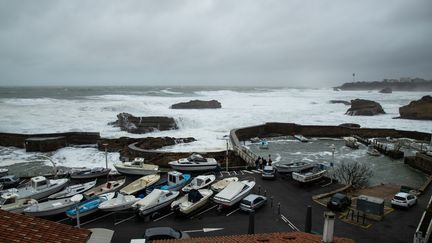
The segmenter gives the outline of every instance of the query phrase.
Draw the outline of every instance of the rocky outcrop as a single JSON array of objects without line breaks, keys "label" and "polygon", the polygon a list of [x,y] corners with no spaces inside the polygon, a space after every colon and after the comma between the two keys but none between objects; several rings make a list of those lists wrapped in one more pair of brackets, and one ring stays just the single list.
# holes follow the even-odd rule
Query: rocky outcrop
[{"label": "rocky outcrop", "polygon": [[331,100],[328,102],[332,104],[336,104],[340,103],[346,105],[351,105],[351,102],[343,100]]},{"label": "rocky outcrop", "polygon": [[118,120],[108,124],[119,127],[122,131],[126,131],[130,133],[141,134],[150,132],[157,131],[169,130],[178,128],[176,123],[174,119],[170,117],[162,117],[158,116],[146,117],[136,117],[128,113],[121,113],[117,115]]},{"label": "rocky outcrop", "polygon": [[399,108],[400,118],[408,119],[425,120],[432,120],[432,97],[428,95],[423,97],[419,100],[410,102],[408,105]]},{"label": "rocky outcrop", "polygon": [[171,105],[171,109],[214,109],[221,108],[221,104],[219,101],[215,100],[206,101],[198,100],[192,100],[188,102],[183,102]]},{"label": "rocky outcrop", "polygon": [[381,114],[385,114],[384,110],[383,109],[380,104],[374,101],[361,99],[354,99],[356,100],[351,100],[351,108],[348,109],[346,113],[347,115],[356,116],[371,116]]},{"label": "rocky outcrop", "polygon": [[389,87],[387,87],[379,91],[381,93],[392,93],[392,89]]}]

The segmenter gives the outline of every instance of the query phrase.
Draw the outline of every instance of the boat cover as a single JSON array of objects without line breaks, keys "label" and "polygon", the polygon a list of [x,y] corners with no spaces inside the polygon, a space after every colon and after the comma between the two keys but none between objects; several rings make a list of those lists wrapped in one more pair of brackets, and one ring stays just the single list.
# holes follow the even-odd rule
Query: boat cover
[{"label": "boat cover", "polygon": [[231,183],[224,189],[215,196],[216,197],[223,199],[230,200],[240,193],[244,187],[246,185],[242,182],[240,182],[236,181]]},{"label": "boat cover", "polygon": [[163,192],[163,191],[156,189],[155,189],[143,199],[137,202],[139,203],[136,204],[142,205],[148,207],[154,206],[158,204],[158,201],[161,196],[162,196]]},{"label": "boat cover", "polygon": [[188,196],[188,201],[193,203],[197,202],[202,198],[203,198],[202,194],[197,190],[193,189],[189,191]]}]

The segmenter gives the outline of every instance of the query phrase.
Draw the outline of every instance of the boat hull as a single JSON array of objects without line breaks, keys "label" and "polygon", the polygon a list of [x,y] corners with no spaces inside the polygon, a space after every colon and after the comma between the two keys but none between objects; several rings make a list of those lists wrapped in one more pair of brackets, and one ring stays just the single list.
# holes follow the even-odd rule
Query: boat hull
[{"label": "boat hull", "polygon": [[149,175],[156,174],[160,171],[156,170],[150,170],[134,168],[121,167],[117,167],[117,166],[115,167],[118,172],[122,174],[135,175]]},{"label": "boat hull", "polygon": [[47,210],[35,211],[28,211],[24,210],[24,214],[32,216],[42,217],[43,216],[49,216],[63,213],[70,208],[74,206],[74,204],[72,201],[71,203],[65,204],[60,207],[52,209]]},{"label": "boat hull", "polygon": [[168,206],[173,202],[175,198],[173,198],[169,200],[162,203],[149,208],[144,209],[140,208],[138,210],[139,215],[143,217],[148,215],[160,209],[164,208]]},{"label": "boat hull", "polygon": [[213,165],[186,165],[170,164],[170,165],[174,170],[185,171],[211,171],[216,169],[217,168],[217,164]]},{"label": "boat hull", "polygon": [[62,180],[61,182],[49,188],[49,189],[37,191],[33,190],[33,191],[25,189],[22,191],[18,190],[17,194],[19,195],[17,199],[27,198],[31,198],[37,200],[48,197],[49,196],[59,191],[63,188],[64,188],[66,184],[69,181],[66,179],[59,179]]}]

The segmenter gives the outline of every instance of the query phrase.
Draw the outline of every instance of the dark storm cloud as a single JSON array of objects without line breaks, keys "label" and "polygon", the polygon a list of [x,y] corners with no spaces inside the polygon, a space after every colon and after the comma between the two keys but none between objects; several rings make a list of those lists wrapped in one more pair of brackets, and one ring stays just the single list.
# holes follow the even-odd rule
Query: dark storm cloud
[{"label": "dark storm cloud", "polygon": [[193,1],[0,1],[0,85],[102,85],[106,84],[161,85],[235,85],[330,86],[349,80],[351,73],[356,72],[359,79],[376,80],[406,76],[416,76],[432,79],[432,0],[418,1],[395,0],[389,1],[346,1],[341,0],[313,1],[215,1],[197,0]]}]

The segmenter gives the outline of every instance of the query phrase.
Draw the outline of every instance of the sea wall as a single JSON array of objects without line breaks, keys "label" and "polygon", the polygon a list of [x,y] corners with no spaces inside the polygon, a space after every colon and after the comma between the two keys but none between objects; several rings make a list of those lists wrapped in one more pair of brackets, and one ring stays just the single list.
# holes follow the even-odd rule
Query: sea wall
[{"label": "sea wall", "polygon": [[98,139],[100,139],[100,134],[97,132],[68,132],[64,133],[58,133],[36,134],[28,134],[6,133],[0,133],[0,146],[10,147],[11,146],[21,148],[25,148],[25,140],[29,138],[45,138],[60,137],[64,137],[67,145],[77,145],[92,144],[96,144]]},{"label": "sea wall", "polygon": [[405,158],[404,162],[412,167],[420,170],[428,174],[432,174],[432,157],[420,152],[417,152],[415,156],[409,157],[405,157]]},{"label": "sea wall", "polygon": [[293,123],[266,123],[266,124],[254,126],[235,129],[230,132],[231,136],[236,136],[236,138],[231,138],[231,142],[235,143],[242,140],[247,140],[253,137],[280,136],[287,135],[300,134],[308,137],[333,137],[337,138],[347,136],[357,135],[364,138],[380,137],[407,138],[429,141],[431,136],[430,134],[421,132],[381,128],[355,128],[336,126],[306,125],[300,125]]}]

